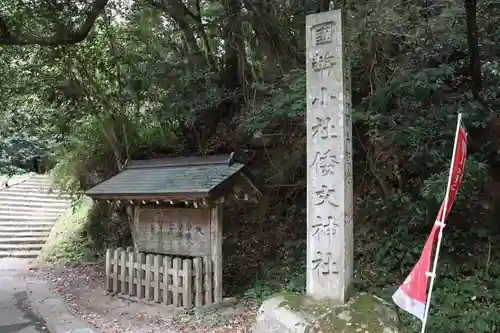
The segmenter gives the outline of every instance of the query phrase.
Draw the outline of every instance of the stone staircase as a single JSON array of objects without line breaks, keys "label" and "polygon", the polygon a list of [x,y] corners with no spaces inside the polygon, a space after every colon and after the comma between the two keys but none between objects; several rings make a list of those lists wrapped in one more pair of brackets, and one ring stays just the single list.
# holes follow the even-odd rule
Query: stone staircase
[{"label": "stone staircase", "polygon": [[38,256],[44,245],[54,224],[57,220],[70,206],[70,198],[66,195],[59,196],[57,193],[50,193],[52,182],[50,176],[44,175],[32,175],[26,179],[17,183],[0,189],[0,258],[5,257],[34,258]]}]

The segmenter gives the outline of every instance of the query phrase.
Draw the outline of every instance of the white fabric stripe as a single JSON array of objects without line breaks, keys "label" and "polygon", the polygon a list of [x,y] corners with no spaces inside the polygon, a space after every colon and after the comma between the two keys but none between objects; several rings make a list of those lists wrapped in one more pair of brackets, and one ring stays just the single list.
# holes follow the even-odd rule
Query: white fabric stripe
[{"label": "white fabric stripe", "polygon": [[422,322],[425,314],[425,303],[418,301],[413,299],[409,296],[399,287],[392,297],[393,300],[399,307],[422,320]]}]

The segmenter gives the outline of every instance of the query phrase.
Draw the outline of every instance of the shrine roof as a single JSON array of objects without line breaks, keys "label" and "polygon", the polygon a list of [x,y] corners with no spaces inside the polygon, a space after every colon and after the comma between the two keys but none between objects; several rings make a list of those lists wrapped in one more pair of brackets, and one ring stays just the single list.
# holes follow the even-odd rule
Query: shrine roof
[{"label": "shrine roof", "polygon": [[238,174],[247,172],[244,164],[235,162],[232,155],[227,155],[157,159],[130,161],[122,171],[113,177],[97,185],[86,192],[88,196],[98,199],[110,199],[158,197],[167,198],[192,198],[207,197],[213,195],[223,195],[225,185],[232,186],[235,182],[231,180]]}]

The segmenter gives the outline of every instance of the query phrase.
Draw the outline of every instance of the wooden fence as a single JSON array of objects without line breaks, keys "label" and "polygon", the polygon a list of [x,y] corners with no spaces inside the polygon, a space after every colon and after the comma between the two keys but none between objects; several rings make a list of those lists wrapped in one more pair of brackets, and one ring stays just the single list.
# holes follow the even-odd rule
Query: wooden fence
[{"label": "wooden fence", "polygon": [[138,253],[130,249],[126,250],[119,248],[114,250],[108,249],[106,255],[106,289],[111,292],[125,294],[150,301],[189,309],[195,306],[213,304],[213,282],[212,263],[210,257],[187,259],[173,258],[169,256]]}]

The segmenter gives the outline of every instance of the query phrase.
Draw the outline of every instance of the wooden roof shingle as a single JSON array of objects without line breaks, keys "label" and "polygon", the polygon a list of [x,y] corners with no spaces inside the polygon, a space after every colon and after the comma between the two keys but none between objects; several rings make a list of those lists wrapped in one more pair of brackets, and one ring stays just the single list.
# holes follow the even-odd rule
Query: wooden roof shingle
[{"label": "wooden roof shingle", "polygon": [[225,184],[233,183],[231,179],[241,172],[245,173],[245,164],[233,162],[232,155],[226,155],[199,157],[187,157],[130,161],[120,173],[88,190],[85,194],[96,199],[126,199],[156,197],[168,198],[173,197],[179,198],[184,197],[197,198],[210,196],[219,193],[223,188]]}]

